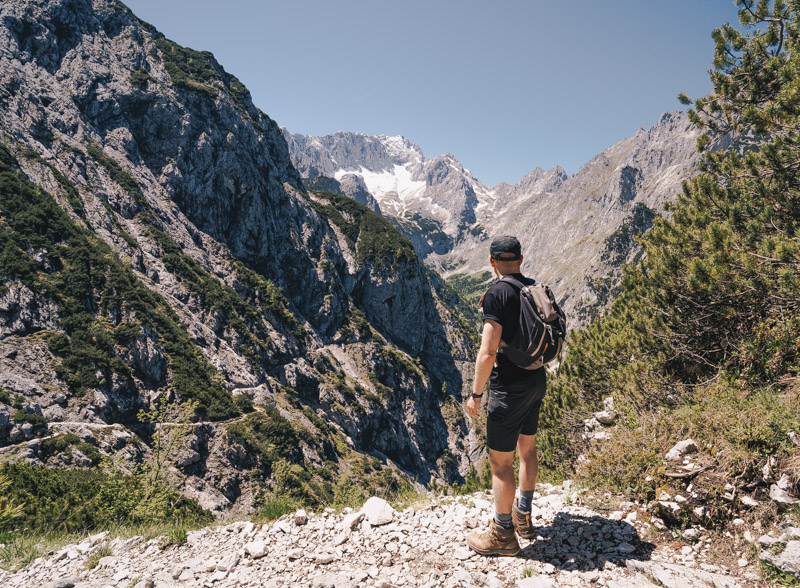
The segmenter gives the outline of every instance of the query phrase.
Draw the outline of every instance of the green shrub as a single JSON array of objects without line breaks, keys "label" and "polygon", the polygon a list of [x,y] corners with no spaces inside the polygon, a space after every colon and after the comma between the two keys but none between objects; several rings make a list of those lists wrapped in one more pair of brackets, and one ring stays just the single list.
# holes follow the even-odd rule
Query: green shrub
[{"label": "green shrub", "polygon": [[[411,242],[386,220],[376,213],[348,197],[328,192],[314,192],[311,205],[318,213],[327,218],[341,229],[350,247],[356,250],[358,264],[371,263],[377,269],[392,269],[396,271],[403,269],[411,276],[415,275],[418,261]],[[319,202],[315,199],[322,199],[324,203]]]},{"label": "green shrub", "polygon": [[617,266],[623,263],[632,250],[635,244],[635,239],[653,226],[656,213],[642,202],[637,202],[630,216],[625,218],[619,228],[606,239],[601,254],[601,259],[609,264]]},{"label": "green shrub", "polygon": [[[83,206],[83,202],[77,189],[71,182],[52,165],[32,150],[27,150],[23,152],[23,156],[34,160],[48,168],[57,182],[64,191],[71,208],[81,219],[86,219],[86,214]],[[85,154],[81,151],[66,145],[68,152],[76,152],[81,155]]]},{"label": "green shrub", "polygon": [[97,143],[91,143],[87,148],[88,154],[104,167],[109,174],[113,181],[117,183],[120,187],[132,196],[140,206],[147,209],[147,205],[140,187],[133,177],[129,173],[123,169],[117,161],[106,155]]},{"label": "green shrub", "polygon": [[448,308],[459,310],[456,316],[462,315],[466,323],[462,328],[470,334],[469,339],[474,340],[482,328],[483,318],[480,302],[482,296],[494,282],[493,273],[486,271],[480,273],[470,274],[455,274],[448,277],[443,286],[436,291]]},{"label": "green shrub", "polygon": [[345,507],[358,508],[363,504],[368,497],[364,489],[360,487],[354,482],[350,476],[346,475],[341,475],[337,481],[334,492],[334,497],[333,506],[336,508],[343,508]]},{"label": "green shrub", "polygon": [[273,464],[280,459],[292,462],[302,461],[303,455],[300,446],[300,441],[292,424],[273,407],[266,407],[263,412],[256,412],[248,415],[244,418],[227,426],[227,435],[241,440],[249,450],[258,456],[267,473],[271,473]]},{"label": "green shrub", "polygon": [[41,442],[41,452],[46,459],[52,456],[65,452],[70,446],[81,444],[81,440],[76,434],[59,434],[52,438],[46,439]]},{"label": "green shrub", "polygon": [[186,543],[188,534],[188,529],[184,526],[174,526],[167,531],[166,535],[162,536],[161,540],[159,544],[162,549],[174,545],[178,546]]},{"label": "green shrub", "polygon": [[368,373],[368,378],[370,382],[374,387],[377,393],[378,398],[382,401],[383,400],[394,397],[394,390],[391,388],[381,383],[373,372]]},{"label": "green shrub", "polygon": [[108,474],[92,469],[59,470],[19,463],[5,463],[0,469],[0,475],[7,476],[12,482],[8,498],[24,503],[21,516],[13,521],[11,528],[12,533],[41,533],[90,531],[128,524],[149,524],[152,520],[175,521],[183,520],[208,523],[214,518],[193,502],[164,487],[159,487],[155,492],[148,488],[140,478],[118,474]]},{"label": "green shrub", "polygon": [[[105,331],[105,325],[97,321],[87,309],[90,305],[86,299],[97,289],[103,290],[107,279],[104,270],[109,264],[110,251],[106,246],[76,226],[52,198],[37,188],[12,165],[0,165],[0,212],[6,221],[0,229],[0,273],[15,276],[36,292],[40,290],[58,301],[62,311],[62,325],[70,336],[50,334],[51,351],[62,356],[62,363],[56,367],[57,374],[65,380],[73,391],[80,394],[87,388],[101,386],[101,379],[95,375],[98,371],[107,382],[115,371],[124,379],[129,376],[129,369],[119,359],[114,357],[113,342]],[[56,270],[47,272],[36,264],[26,250],[46,251],[49,263]],[[2,262],[12,257],[18,258],[9,264]]]},{"label": "green shrub", "polygon": [[239,411],[243,414],[247,414],[251,413],[255,410],[253,404],[253,402],[251,398],[245,394],[240,394],[233,397],[234,403]]},{"label": "green shrub", "polygon": [[14,497],[10,496],[10,490],[13,480],[4,474],[0,473],[0,532],[5,531],[9,526],[13,524],[15,519],[21,516],[25,504],[18,504]]},{"label": "green shrub", "polygon": [[[800,323],[796,302],[800,299],[799,192],[794,166],[800,152],[793,130],[800,119],[792,101],[799,78],[797,69],[787,65],[797,60],[800,23],[797,11],[783,10],[782,4],[765,2],[752,12],[743,4],[740,14],[743,29],[725,25],[714,33],[716,44],[711,95],[696,101],[689,117],[709,134],[701,137],[697,147],[702,151],[732,130],[736,136],[757,136],[757,144],[707,153],[699,175],[685,183],[676,203],[668,205],[669,218],[657,218],[646,238],[644,258],[626,269],[621,294],[603,317],[572,336],[568,357],[543,406],[541,431],[563,429],[565,423],[578,430],[581,417],[596,409],[604,395],[614,395],[629,432],[619,433],[617,453],[592,454],[591,478],[610,479],[613,486],[641,492],[634,480],[652,470],[655,453],[667,449],[667,433],[649,422],[654,419],[672,425],[672,441],[690,433],[725,449],[716,473],[737,478],[742,484],[757,478],[756,462],[769,454],[785,452],[790,444],[785,434],[788,426],[797,426],[793,382],[800,370]],[[543,452],[543,463],[569,463],[583,446],[563,433],[553,438]],[[624,234],[608,245],[622,244]]]},{"label": "green shrub", "polygon": [[[114,379],[132,387],[132,371],[116,350],[117,338],[133,335],[132,327],[122,327],[118,333],[108,317],[133,314],[154,332],[167,355],[172,387],[179,396],[197,401],[198,413],[213,419],[226,419],[239,414],[230,396],[220,384],[216,373],[189,338],[177,315],[161,297],[147,288],[107,244],[73,222],[52,197],[34,185],[21,173],[14,157],[5,146],[0,145],[0,245],[0,275],[4,280],[17,278],[34,291],[50,297],[58,303],[64,333],[45,333],[50,350],[60,361],[55,367],[56,374],[66,382],[73,394],[80,396],[88,389],[108,387]],[[88,150],[109,172],[115,180],[146,206],[136,183],[118,164],[94,145]],[[40,267],[29,252],[39,252],[47,259]]]},{"label": "green shrub", "polygon": [[113,337],[116,343],[123,345],[139,337],[142,333],[142,328],[139,324],[128,322],[122,322],[113,329]]},{"label": "green shrub", "polygon": [[784,586],[796,586],[800,583],[800,579],[793,575],[783,570],[764,560],[760,559],[758,561],[761,572],[761,576],[766,580],[775,585]]},{"label": "green shrub", "polygon": [[266,326],[255,306],[244,301],[235,290],[225,284],[205,270],[194,260],[183,252],[181,248],[164,232],[152,226],[149,229],[150,236],[159,243],[163,251],[162,260],[169,271],[178,276],[206,310],[211,313],[221,313],[223,329],[229,327],[236,332],[241,342],[239,348],[256,366],[267,351],[268,336]]},{"label": "green shrub", "polygon": [[368,341],[372,339],[372,329],[364,313],[356,308],[351,308],[351,320],[354,327],[360,338],[365,341]]},{"label": "green shrub", "polygon": [[318,191],[334,193],[341,190],[341,187],[338,181],[333,178],[325,176],[314,176],[316,177],[303,178],[303,184],[306,189],[310,191]]},{"label": "green shrub", "polygon": [[298,337],[304,337],[301,326],[290,309],[290,303],[281,290],[271,281],[237,261],[234,265],[236,273],[236,279],[245,286],[244,299],[254,307],[260,309],[264,309],[289,329],[290,333]]},{"label": "green shrub", "polygon": [[154,81],[153,79],[147,71],[143,69],[138,69],[131,72],[130,75],[129,80],[132,86],[139,89],[145,89],[150,81]]},{"label": "green shrub", "polygon": [[264,505],[258,512],[255,518],[258,522],[262,522],[274,520],[279,518],[285,514],[293,513],[303,505],[293,497],[275,496],[271,496],[266,501]]},{"label": "green shrub", "polygon": [[82,453],[89,459],[90,459],[93,465],[98,465],[102,459],[102,455],[98,449],[93,445],[89,443],[79,443],[76,448]]},{"label": "green shrub", "polygon": [[28,423],[35,427],[47,425],[48,421],[44,416],[18,409],[12,414],[11,418],[18,423]]}]

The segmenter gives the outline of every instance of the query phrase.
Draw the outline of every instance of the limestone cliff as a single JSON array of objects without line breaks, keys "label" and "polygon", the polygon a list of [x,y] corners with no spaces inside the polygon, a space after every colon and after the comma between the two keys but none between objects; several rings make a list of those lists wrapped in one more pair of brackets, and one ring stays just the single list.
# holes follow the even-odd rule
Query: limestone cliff
[{"label": "limestone cliff", "polygon": [[470,359],[470,336],[435,292],[441,286],[420,263],[407,240],[371,210],[328,193],[305,190],[277,124],[253,105],[247,89],[209,54],[178,46],[114,0],[7,0],[0,5],[0,135],[3,146],[2,253],[0,293],[0,444],[14,446],[0,451],[50,465],[85,463],[76,448],[48,456],[36,437],[73,433],[102,453],[123,455],[135,462],[153,433],[136,416],[161,396],[198,402],[198,418],[178,467],[188,493],[219,512],[233,505],[245,510],[270,482],[270,470],[249,434],[259,422],[288,422],[299,450],[282,457],[311,470],[326,464],[334,476],[347,474],[351,460],[367,453],[419,480],[456,479],[470,466],[468,425],[459,404],[465,362]]}]

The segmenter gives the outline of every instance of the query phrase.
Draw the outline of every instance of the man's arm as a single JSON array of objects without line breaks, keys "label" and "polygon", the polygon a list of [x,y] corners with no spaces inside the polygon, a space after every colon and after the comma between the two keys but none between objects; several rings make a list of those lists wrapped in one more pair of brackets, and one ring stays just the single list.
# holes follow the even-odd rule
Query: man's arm
[{"label": "man's arm", "polygon": [[[473,394],[482,394],[491,373],[495,360],[502,333],[502,326],[496,321],[489,319],[485,319],[483,328],[480,348],[477,355],[475,366],[475,371],[473,383]],[[467,405],[467,409],[470,415],[474,418],[478,417],[477,409],[480,405],[481,399],[470,396]]]}]

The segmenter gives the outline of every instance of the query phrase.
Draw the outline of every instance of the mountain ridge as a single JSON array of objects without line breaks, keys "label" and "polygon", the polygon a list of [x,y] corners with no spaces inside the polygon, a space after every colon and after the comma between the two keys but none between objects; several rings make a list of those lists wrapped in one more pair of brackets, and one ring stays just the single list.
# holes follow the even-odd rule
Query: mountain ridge
[{"label": "mountain ridge", "polygon": [[[305,500],[333,500],[335,487],[316,472],[327,462],[333,482],[351,472],[351,462],[377,456],[376,472],[398,477],[397,484],[459,479],[480,454],[458,402],[472,343],[456,314],[439,299],[440,281],[419,263],[410,245],[382,218],[348,199],[306,191],[276,123],[252,104],[248,91],[209,54],[178,46],[138,19],[121,3],[55,0],[36,5],[14,0],[0,6],[0,129],[9,154],[3,171],[15,187],[3,205],[10,208],[25,190],[38,195],[37,205],[65,228],[44,241],[32,232],[8,233],[6,256],[24,260],[30,278],[22,282],[15,265],[3,266],[0,314],[3,371],[0,377],[0,444],[20,444],[21,458],[43,466],[85,465],[85,455],[65,440],[55,455],[33,438],[53,429],[49,423],[83,421],[123,429],[110,444],[93,427],[60,427],[61,435],[79,435],[100,454],[135,462],[148,459],[151,439],[125,425],[163,396],[181,402],[199,398],[206,424],[193,429],[179,465],[170,470],[186,493],[217,514],[252,511],[277,484],[272,467],[282,460],[305,471],[290,490]],[[42,285],[63,276],[87,284],[66,302],[43,296]],[[59,260],[78,243],[95,243],[106,258],[65,268]],[[248,402],[272,408],[244,416],[237,428],[212,422],[248,410]],[[396,249],[382,250],[377,235],[389,236]],[[293,439],[294,447],[269,436],[269,429]],[[269,443],[290,449],[285,456],[268,449]],[[3,217],[16,218],[16,209],[4,208]],[[212,389],[215,400],[201,395]]]},{"label": "mountain ridge", "polygon": [[[648,129],[640,129],[632,136],[605,149],[569,176],[559,165],[547,170],[538,167],[525,174],[517,184],[483,185],[449,153],[427,159],[417,145],[404,137],[369,136],[359,133],[340,132],[322,138],[293,135],[284,128],[292,159],[304,175],[311,173],[340,177],[346,174],[360,176],[381,207],[380,211],[411,239],[418,254],[445,277],[460,275],[475,277],[485,273],[488,242],[494,235],[519,234],[527,260],[526,268],[540,280],[554,285],[576,328],[603,310],[613,298],[620,280],[622,262],[633,260],[640,250],[633,237],[647,231],[656,215],[663,214],[664,204],[678,197],[681,183],[697,172],[700,157],[695,148],[699,133],[683,113],[666,112]],[[325,166],[314,168],[310,166],[313,161],[325,161]],[[625,248],[619,251],[608,251],[609,244]],[[392,141],[394,160],[386,141]],[[368,154],[361,146],[369,144]]]}]

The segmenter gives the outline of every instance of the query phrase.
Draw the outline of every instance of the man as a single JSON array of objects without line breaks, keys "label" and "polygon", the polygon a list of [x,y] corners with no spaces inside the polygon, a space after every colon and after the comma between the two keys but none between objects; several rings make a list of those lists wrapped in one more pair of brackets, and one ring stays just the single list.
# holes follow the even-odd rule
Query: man
[{"label": "man", "polygon": [[[482,299],[484,321],[481,343],[476,362],[472,393],[467,403],[467,409],[472,418],[477,418],[486,383],[491,379],[487,409],[487,440],[495,506],[495,515],[488,530],[482,533],[473,533],[468,536],[468,544],[475,551],[483,555],[518,555],[520,548],[515,532],[523,538],[531,539],[536,535],[531,522],[531,504],[538,472],[538,459],[535,443],[540,407],[546,388],[546,370],[542,368],[531,371],[518,367],[502,354],[497,352],[501,339],[507,342],[512,340],[519,327],[520,304],[519,291],[514,285],[500,280],[490,288]],[[513,236],[502,236],[493,241],[490,247],[490,263],[498,279],[509,274],[524,284],[531,282],[520,273],[523,258],[519,241]],[[513,464],[515,448],[519,453],[520,499],[515,501],[516,483]]]}]

